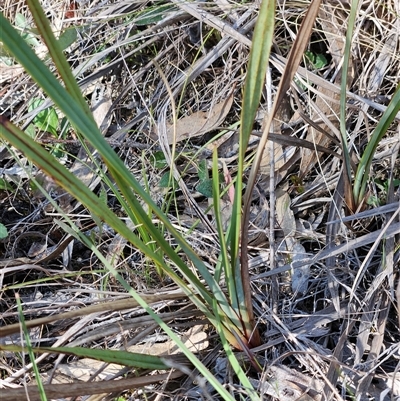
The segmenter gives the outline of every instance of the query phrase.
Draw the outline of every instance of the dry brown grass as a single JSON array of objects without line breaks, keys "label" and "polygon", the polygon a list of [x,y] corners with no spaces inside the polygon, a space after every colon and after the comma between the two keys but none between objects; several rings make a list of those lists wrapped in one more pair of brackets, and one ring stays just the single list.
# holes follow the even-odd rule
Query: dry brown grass
[{"label": "dry brown grass", "polygon": [[[265,365],[262,377],[248,370],[265,399],[298,399],[300,393],[304,400],[399,399],[400,309],[399,252],[400,140],[399,115],[378,148],[370,174],[368,202],[356,215],[349,215],[344,203],[339,123],[340,72],[349,8],[347,1],[324,2],[314,28],[309,51],[326,56],[328,63],[316,72],[305,62],[295,83],[302,79],[305,90],[288,92],[285,110],[270,137],[274,143],[265,159],[254,195],[250,231],[250,265],[255,309],[264,344],[254,351]],[[78,39],[67,49],[69,61],[88,100],[103,86],[111,94],[102,113],[105,134],[127,165],[192,242],[195,249],[213,268],[219,251],[211,216],[206,214],[208,200],[197,191],[199,162],[210,159],[210,151],[223,128],[177,143],[177,165],[186,185],[175,192],[159,186],[163,170],[154,165],[154,153],[170,147],[158,137],[160,128],[171,118],[171,93],[175,101],[179,118],[201,110],[211,110],[234,90],[234,103],[223,124],[227,131],[218,143],[220,159],[234,178],[237,155],[237,123],[240,114],[242,85],[245,75],[252,29],[257,15],[257,3],[239,4],[223,0],[216,3],[184,3],[174,0],[156,24],[141,20],[139,12],[168,3],[128,2],[43,2],[56,32],[73,26],[79,29]],[[85,345],[89,347],[126,348],[135,344],[166,341],[149,337],[158,330],[137,306],[117,304],[124,293],[88,250],[60,230],[50,205],[31,189],[29,175],[37,173],[21,158],[22,169],[4,147],[0,149],[0,174],[14,185],[14,191],[0,191],[0,222],[8,227],[9,236],[0,243],[0,343],[18,343],[21,337],[12,324],[18,321],[14,292],[22,294],[26,320],[42,318],[30,331],[34,344]],[[353,44],[346,120],[353,161],[356,166],[370,136],[399,81],[400,61],[400,6],[396,0],[360,3]],[[215,362],[220,350],[202,317],[175,296],[167,278],[160,279],[144,257],[107,229],[100,233],[92,227],[91,216],[77,206],[73,210],[65,203],[66,210],[88,233],[134,288],[144,292],[163,292],[162,302],[152,304],[171,326],[182,333],[195,324],[203,325],[211,344],[199,357],[239,395],[233,375],[229,368]],[[257,146],[262,119],[278,85],[283,66],[308,3],[299,0],[278,3],[274,46],[266,89],[254,128],[253,149]],[[25,129],[35,116],[27,111],[30,99],[43,96],[22,71],[2,64],[1,69],[1,111]],[[162,384],[126,383],[128,391],[92,386],[89,394],[103,393],[102,399],[114,399],[121,393],[125,399],[193,399],[195,371],[186,382],[169,380]],[[3,352],[0,358],[2,392],[33,380],[28,359]],[[99,367],[85,367],[85,376],[67,375],[53,357],[37,357],[45,379],[54,374],[54,381],[93,380]],[[71,166],[80,146],[71,130],[59,141],[40,131],[36,138],[49,146],[64,146],[68,153],[64,162]],[[13,21],[18,12],[30,18],[22,2],[2,2],[3,13]],[[309,278],[295,291],[290,273],[293,266]],[[81,388],[74,393],[72,388],[58,400],[83,394]],[[62,368],[76,368],[76,361],[63,359]],[[123,375],[127,370],[109,371],[107,378]],[[275,167],[273,189],[269,170],[272,162]],[[118,203],[111,197],[108,204],[118,212]],[[279,384],[281,393],[274,398],[272,392]],[[212,390],[205,388],[202,394],[206,399]],[[45,56],[44,48],[38,45],[37,52]],[[188,231],[199,218],[200,222],[193,231]],[[41,248],[35,255],[32,245]],[[99,308],[93,305],[108,300]]]}]

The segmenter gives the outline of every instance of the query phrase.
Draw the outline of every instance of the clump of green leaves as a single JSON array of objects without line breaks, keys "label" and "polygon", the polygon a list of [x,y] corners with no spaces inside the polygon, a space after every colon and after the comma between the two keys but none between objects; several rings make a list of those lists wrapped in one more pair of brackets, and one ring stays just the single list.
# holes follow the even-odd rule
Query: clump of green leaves
[{"label": "clump of green leaves", "polygon": [[305,57],[312,70],[318,70],[323,68],[327,66],[328,62],[326,58],[323,54],[317,53],[312,52],[307,50],[305,53]]},{"label": "clump of green leaves", "polygon": [[[242,279],[239,257],[239,247],[241,223],[240,218],[242,200],[244,157],[259,102],[272,42],[275,14],[275,1],[263,0],[253,39],[255,44],[251,52],[250,74],[246,83],[242,117],[240,164],[235,198],[234,215],[226,233],[221,221],[217,222],[222,250],[215,275],[193,249],[184,237],[169,220],[167,215],[159,208],[102,136],[84,99],[62,51],[62,44],[54,38],[45,15],[37,0],[27,0],[38,29],[45,42],[62,81],[63,86],[35,54],[30,47],[15,31],[0,13],[0,39],[54,102],[60,112],[67,116],[72,125],[96,150],[106,165],[114,183],[110,187],[126,214],[136,227],[134,231],[115,214],[95,194],[44,148],[4,118],[0,118],[0,135],[6,140],[21,151],[89,210],[94,218],[106,223],[127,240],[162,272],[173,280],[216,329],[232,366],[251,400],[258,399],[250,382],[238,363],[230,347],[244,350],[251,356],[251,348],[260,344],[260,337],[254,323],[249,282]],[[233,400],[232,396],[190,351],[177,339],[172,330],[153,313],[153,317],[166,333],[178,343],[182,351],[224,398]],[[151,309],[107,262],[100,254],[99,258],[138,302],[150,313]],[[216,156],[214,152],[213,171],[213,195],[215,210],[219,207],[219,189]],[[88,240],[70,220],[68,225],[59,223],[64,230],[76,236],[86,244]],[[199,180],[207,183],[206,165],[199,168]],[[173,244],[166,240],[163,232],[167,230],[174,239]],[[227,289],[219,285],[222,272],[224,272]],[[44,123],[47,130],[53,119],[47,115]],[[158,219],[162,228],[152,222],[154,218]],[[92,350],[85,349],[89,356]],[[261,369],[254,360],[254,366]]]},{"label": "clump of green leaves", "polygon": [[213,196],[213,183],[212,179],[209,178],[209,174],[206,160],[201,160],[198,166],[198,172],[199,184],[196,186],[196,190],[206,197],[208,198],[212,198]]}]

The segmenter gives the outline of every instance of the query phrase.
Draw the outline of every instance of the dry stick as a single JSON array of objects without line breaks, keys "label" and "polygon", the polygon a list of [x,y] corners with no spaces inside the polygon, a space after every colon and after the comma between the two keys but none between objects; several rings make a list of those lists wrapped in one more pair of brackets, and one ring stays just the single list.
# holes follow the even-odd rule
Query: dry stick
[{"label": "dry stick", "polygon": [[[25,322],[27,327],[30,328],[39,326],[63,319],[72,319],[92,313],[111,311],[118,311],[138,307],[138,303],[132,298],[127,298],[109,302],[104,302],[86,307],[78,310],[74,310],[56,315],[36,319]],[[166,293],[141,294],[141,297],[148,303],[163,302],[161,301],[183,298],[187,296],[179,289]],[[18,333],[20,329],[20,324],[18,323],[2,327],[0,327],[0,338],[14,333]]]},{"label": "dry stick", "polygon": [[[161,381],[172,379],[176,379],[184,374],[178,370],[171,373],[165,373],[151,376],[137,377],[125,379],[92,383],[88,382],[79,383],[57,384],[44,385],[45,393],[49,399],[60,399],[60,397],[69,397],[93,394],[98,394],[107,393],[115,391],[122,391],[128,389],[138,388]],[[12,389],[1,389],[1,401],[13,401],[26,399],[26,392],[25,388],[16,388]],[[42,399],[36,386],[28,386],[27,389],[30,401],[39,401]]]},{"label": "dry stick", "polygon": [[[301,25],[296,39],[289,55],[288,60],[279,85],[275,101],[264,125],[264,134],[260,141],[260,144],[253,163],[246,189],[243,208],[241,247],[241,270],[243,285],[244,288],[250,288],[249,264],[248,259],[248,231],[250,215],[250,207],[253,190],[265,147],[268,140],[268,136],[272,122],[289,87],[298,66],[303,56],[304,50],[307,44],[313,25],[318,13],[321,0],[314,0],[310,5]],[[249,307],[246,309],[251,310],[252,300],[252,294],[249,292],[245,294],[245,304]]]}]

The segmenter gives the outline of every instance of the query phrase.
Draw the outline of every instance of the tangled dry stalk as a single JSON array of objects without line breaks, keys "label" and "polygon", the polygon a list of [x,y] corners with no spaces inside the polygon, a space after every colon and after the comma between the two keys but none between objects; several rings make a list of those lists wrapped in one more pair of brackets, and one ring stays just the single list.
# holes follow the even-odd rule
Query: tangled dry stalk
[{"label": "tangled dry stalk", "polygon": [[[377,149],[371,170],[367,198],[353,214],[345,203],[340,136],[340,74],[350,4],[344,0],[322,4],[306,55],[273,125],[252,199],[248,253],[255,312],[263,345],[253,350],[265,368],[261,376],[248,367],[248,374],[264,399],[308,400],[393,399],[400,397],[399,357],[400,353],[400,283],[399,279],[400,115],[395,120]],[[226,179],[235,177],[242,88],[259,3],[239,4],[227,1],[190,3],[176,0],[169,2],[43,2],[56,33],[76,27],[78,35],[67,47],[68,59],[98,123],[111,145],[212,270],[220,253],[212,214],[209,210],[206,173],[210,170],[211,150],[216,146]],[[8,235],[0,244],[0,345],[21,342],[14,293],[20,293],[32,341],[37,345],[60,345],[149,350],[163,344],[158,352],[171,353],[171,344],[148,317],[131,301],[90,251],[61,229],[51,205],[31,185],[34,174],[62,207],[96,243],[98,248],[135,289],[148,294],[148,300],[166,322],[188,339],[211,370],[238,395],[240,391],[206,322],[165,277],[161,279],[147,259],[108,228],[97,229],[90,215],[24,159],[1,146],[0,175],[10,186],[0,191],[0,221],[8,230]],[[371,133],[399,83],[400,59],[399,52],[400,12],[398,1],[386,0],[378,2],[359,2],[348,77],[348,95],[345,119],[353,165],[357,165]],[[84,394],[103,394],[103,399],[177,398],[212,397],[212,390],[205,385],[193,386],[197,375],[178,358],[174,361],[189,375],[187,380],[163,373],[148,377],[141,371],[138,378],[121,366],[90,365],[88,360],[55,359],[45,354],[37,358],[45,383],[82,382],[54,389],[47,383],[48,397],[63,399]],[[249,161],[258,145],[264,118],[270,109],[290,49],[308,4],[296,1],[278,2],[275,39],[265,89],[248,152]],[[22,69],[9,63],[6,53],[0,51],[1,113],[26,130],[40,110],[30,110],[31,100],[43,97]],[[95,166],[84,162],[86,152],[73,131],[66,130],[57,137],[35,127],[36,139],[59,154],[65,164],[97,192],[118,212],[118,202],[98,183]],[[2,399],[24,397],[23,383],[33,381],[30,362],[22,355],[3,353],[0,358]],[[23,3],[2,2],[3,14],[28,33],[31,21]],[[161,154],[175,154],[179,187],[165,181],[166,157]],[[184,128],[171,137],[172,98]],[[46,48],[39,41],[34,43],[36,53],[45,59]],[[228,193],[222,200],[228,222],[230,202]],[[119,388],[108,379],[122,377]],[[209,126],[198,123],[204,116],[206,112]],[[52,106],[46,99],[40,108]]]}]

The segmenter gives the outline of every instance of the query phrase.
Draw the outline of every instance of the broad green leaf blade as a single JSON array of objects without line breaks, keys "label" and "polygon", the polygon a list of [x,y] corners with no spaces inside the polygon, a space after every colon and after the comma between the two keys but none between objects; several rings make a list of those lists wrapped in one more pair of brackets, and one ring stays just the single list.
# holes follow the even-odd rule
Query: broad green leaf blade
[{"label": "broad green leaf blade", "polygon": [[253,35],[252,44],[248,66],[246,80],[244,88],[243,101],[241,116],[240,139],[242,143],[240,158],[243,162],[248,142],[254,123],[255,116],[258,109],[264,82],[273,39],[275,16],[275,0],[262,0],[260,9]]},{"label": "broad green leaf blade", "polygon": [[232,228],[230,250],[232,264],[234,260],[239,258],[240,229],[242,217],[242,200],[244,160],[251,132],[253,128],[255,116],[258,109],[264,82],[273,39],[275,15],[275,0],[262,0],[258,17],[253,34],[252,45],[250,52],[246,78],[244,89],[242,105],[240,130],[238,168],[234,204],[232,212]]},{"label": "broad green leaf blade", "polygon": [[210,179],[209,179],[199,183],[196,187],[196,191],[197,191],[204,196],[208,198],[212,198],[213,196],[213,181]]},{"label": "broad green leaf blade", "polygon": [[30,25],[26,18],[23,14],[17,12],[15,16],[15,20],[14,21],[15,25],[21,29],[21,36],[24,40],[28,44],[33,47],[38,47],[40,44],[39,40],[36,37],[32,32],[31,26]]},{"label": "broad green leaf blade", "polygon": [[[286,93],[290,87],[291,83],[300,63],[304,56],[304,52],[309,40],[314,23],[319,11],[321,0],[313,0],[310,4],[300,27],[295,41],[290,51],[286,65],[282,75],[274,102],[270,111],[264,124],[264,131],[257,150],[250,174],[246,190],[244,204],[244,215],[243,222],[248,221],[251,196],[257,176],[267,140],[271,124],[277,112],[281,106],[283,98],[288,95]],[[246,230],[246,226],[243,228]]]},{"label": "broad green leaf blade", "polygon": [[77,29],[73,26],[72,26],[63,31],[58,40],[60,48],[64,50],[70,46],[76,41],[77,37]]},{"label": "broad green leaf blade", "polygon": [[158,6],[152,9],[150,8],[145,11],[139,15],[137,19],[134,20],[135,25],[138,26],[145,26],[161,21],[166,14],[172,11],[177,9],[174,5],[166,4],[164,5]]}]

